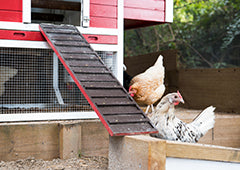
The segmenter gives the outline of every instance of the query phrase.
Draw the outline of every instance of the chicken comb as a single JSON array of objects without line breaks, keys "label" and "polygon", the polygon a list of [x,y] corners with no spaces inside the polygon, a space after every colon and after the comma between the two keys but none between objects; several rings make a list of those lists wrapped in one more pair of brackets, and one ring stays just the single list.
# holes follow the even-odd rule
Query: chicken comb
[{"label": "chicken comb", "polygon": [[184,99],[183,98],[179,91],[177,91],[177,93],[180,99]]}]

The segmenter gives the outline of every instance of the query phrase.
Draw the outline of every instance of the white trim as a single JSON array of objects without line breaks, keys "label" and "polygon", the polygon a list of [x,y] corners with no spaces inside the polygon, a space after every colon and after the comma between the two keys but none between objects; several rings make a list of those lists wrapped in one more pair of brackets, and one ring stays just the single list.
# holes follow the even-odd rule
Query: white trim
[{"label": "white trim", "polygon": [[[30,48],[47,49],[51,49],[50,45],[45,41],[32,41],[14,40],[0,40],[0,47],[20,48]],[[93,49],[97,51],[118,51],[118,45],[100,44],[90,44]]]},{"label": "white trim", "polygon": [[60,120],[79,119],[98,119],[98,117],[96,113],[94,112],[56,112],[54,113],[39,113],[15,114],[0,114],[0,122],[4,122],[23,121],[30,121],[51,120]]},{"label": "white trim", "polygon": [[4,22],[0,21],[0,29],[11,30],[19,30],[34,31],[40,31],[39,28],[39,24],[26,24],[14,22]]},{"label": "white trim", "polygon": [[118,51],[119,46],[118,45],[114,45],[100,44],[90,44],[92,48],[96,51]]},{"label": "white trim", "polygon": [[61,93],[58,86],[58,81],[59,79],[58,74],[59,76],[58,71],[59,71],[58,66],[58,57],[54,51],[53,56],[53,88],[55,92],[55,94],[59,104],[64,104],[64,102],[62,98]]},{"label": "white trim", "polygon": [[47,49],[51,49],[51,48],[47,42],[45,41],[30,41],[14,40],[0,40],[0,47],[4,47],[19,48],[32,48]]},{"label": "white trim", "polygon": [[165,22],[173,22],[173,0],[165,0],[165,4],[166,2],[165,7]]},{"label": "white trim", "polygon": [[21,22],[26,23],[31,23],[31,0],[22,0],[22,11],[23,11],[22,15],[22,19],[23,21]]},{"label": "white trim", "polygon": [[105,35],[118,35],[118,30],[116,29],[105,28],[101,28],[89,27],[90,28],[77,27],[78,30],[83,34],[90,34]]},{"label": "white trim", "polygon": [[[39,24],[29,24],[10,22],[4,22],[0,21],[0,29],[9,30],[13,30],[30,31],[40,31],[39,28]],[[89,34],[106,35],[118,35],[118,29],[102,28],[97,28],[93,27],[87,28],[79,27],[78,25],[77,29],[83,34]]]},{"label": "white trim", "polygon": [[81,7],[82,15],[82,19],[81,26],[85,27],[89,27],[90,23],[90,0],[82,0],[82,5],[81,3],[82,9]]},{"label": "white trim", "polygon": [[166,169],[169,170],[176,170],[176,164],[178,167],[182,167],[179,169],[190,170],[211,170],[227,170],[225,169],[232,170],[239,170],[240,165],[239,163],[227,162],[216,161],[204,160],[187,159],[181,158],[175,158],[167,157],[166,160]]},{"label": "white trim", "polygon": [[123,50],[124,46],[123,46],[124,24],[124,2],[120,0],[118,0],[118,45],[117,62],[117,74],[116,76],[120,82],[121,83],[123,84],[123,65],[124,55]]}]

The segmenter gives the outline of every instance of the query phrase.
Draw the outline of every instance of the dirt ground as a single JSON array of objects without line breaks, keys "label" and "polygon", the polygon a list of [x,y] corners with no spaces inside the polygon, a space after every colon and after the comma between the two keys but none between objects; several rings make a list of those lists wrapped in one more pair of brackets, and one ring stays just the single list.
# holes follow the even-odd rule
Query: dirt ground
[{"label": "dirt ground", "polygon": [[75,158],[64,160],[58,159],[54,159],[51,161],[47,161],[36,159],[32,157],[30,157],[30,158],[13,161],[6,162],[4,161],[0,161],[0,170],[107,170],[108,168],[108,159],[103,157],[87,157]]}]

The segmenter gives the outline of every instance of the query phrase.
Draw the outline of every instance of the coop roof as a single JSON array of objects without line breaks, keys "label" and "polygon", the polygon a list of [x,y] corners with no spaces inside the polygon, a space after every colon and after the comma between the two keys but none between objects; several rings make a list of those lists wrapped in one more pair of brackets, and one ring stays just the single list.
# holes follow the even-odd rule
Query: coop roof
[{"label": "coop roof", "polygon": [[40,24],[40,28],[41,32],[48,42],[74,81],[102,122],[111,136],[117,136],[134,134],[155,133],[158,131],[153,126],[150,121],[124,88],[105,65],[98,55],[84,38],[76,27],[69,25]]}]

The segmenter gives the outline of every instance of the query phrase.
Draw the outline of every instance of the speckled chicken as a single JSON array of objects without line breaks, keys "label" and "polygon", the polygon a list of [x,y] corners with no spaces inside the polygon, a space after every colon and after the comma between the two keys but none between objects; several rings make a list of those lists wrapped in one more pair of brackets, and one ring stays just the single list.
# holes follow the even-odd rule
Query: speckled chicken
[{"label": "speckled chicken", "polygon": [[184,103],[184,101],[180,93],[179,92],[175,93],[171,93],[163,97],[159,103],[156,107],[155,112],[148,116],[158,130],[160,132],[155,134],[151,134],[151,136],[163,139],[179,141],[186,142],[190,142],[194,143],[198,141],[202,136],[206,134],[208,130],[214,127],[215,119],[214,121],[215,117],[214,112],[215,108],[211,106],[208,107],[204,110],[190,123],[185,123],[175,116],[174,112],[175,108],[173,108],[181,102]]},{"label": "speckled chicken", "polygon": [[161,98],[164,93],[165,89],[164,82],[164,72],[163,59],[162,55],[160,55],[154,65],[149,68],[144,72],[135,76],[131,81],[129,87],[129,93],[139,105],[148,105],[147,110],[146,108],[146,112],[147,114],[151,105],[152,107],[152,111],[154,110],[153,108],[153,104]]}]

